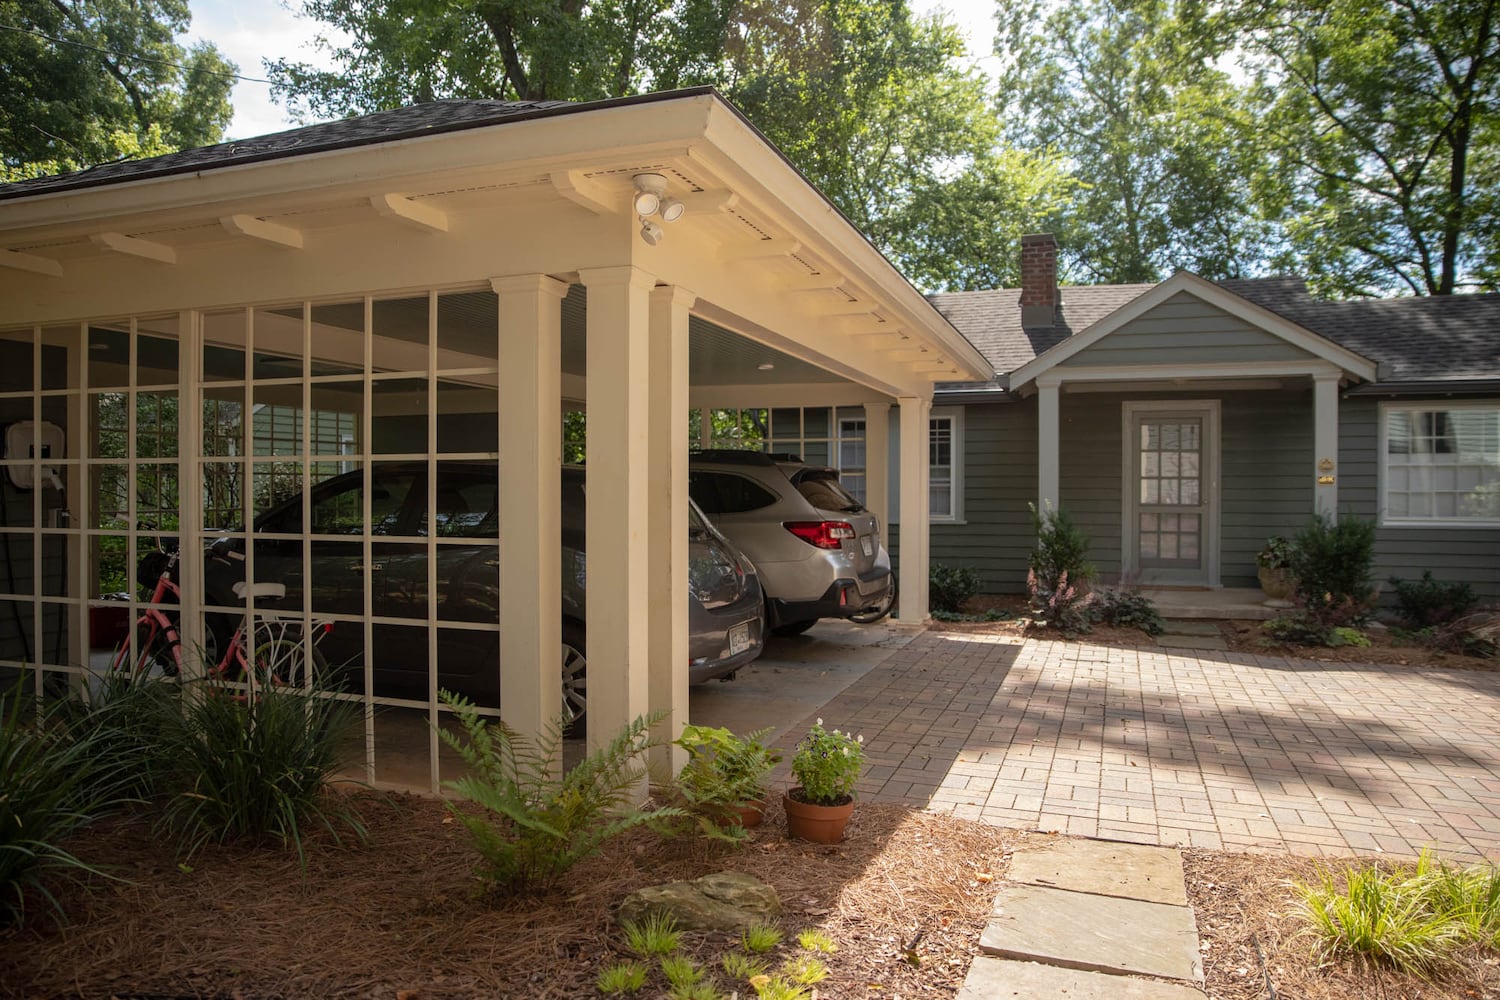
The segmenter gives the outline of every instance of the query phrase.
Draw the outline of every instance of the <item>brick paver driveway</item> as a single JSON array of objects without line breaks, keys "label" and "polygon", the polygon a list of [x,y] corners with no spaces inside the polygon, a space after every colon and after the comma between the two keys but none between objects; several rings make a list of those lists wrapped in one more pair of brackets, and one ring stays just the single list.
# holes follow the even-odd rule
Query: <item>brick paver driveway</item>
[{"label": "brick paver driveway", "polygon": [[972,634],[927,632],[892,655],[820,710],[827,725],[864,734],[869,765],[861,785],[863,797],[909,802],[999,824],[1135,842],[1231,849],[1279,849],[1303,854],[1414,853],[1429,845],[1454,860],[1500,857],[1500,673],[1324,663],[1267,656],[1031,641],[1018,643]]}]

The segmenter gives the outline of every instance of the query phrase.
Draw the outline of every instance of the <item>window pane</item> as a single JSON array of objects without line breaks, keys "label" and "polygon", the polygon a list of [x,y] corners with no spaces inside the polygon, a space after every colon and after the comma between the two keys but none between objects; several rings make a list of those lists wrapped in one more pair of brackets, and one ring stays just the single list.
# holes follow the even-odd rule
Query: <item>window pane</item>
[{"label": "window pane", "polygon": [[1463,521],[1500,519],[1500,410],[1481,407],[1461,407],[1450,409],[1411,407],[1385,410],[1386,451],[1384,508],[1387,517]]}]

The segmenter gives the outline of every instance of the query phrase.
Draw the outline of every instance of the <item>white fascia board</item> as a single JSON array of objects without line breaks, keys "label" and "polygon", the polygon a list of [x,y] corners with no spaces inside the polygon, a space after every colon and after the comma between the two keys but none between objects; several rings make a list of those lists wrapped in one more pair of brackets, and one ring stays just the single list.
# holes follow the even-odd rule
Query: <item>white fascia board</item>
[{"label": "white fascia board", "polygon": [[[1374,381],[1377,370],[1373,362],[1223,288],[1187,271],[1179,271],[1172,276],[1011,373],[1010,385],[1017,388],[1058,367],[1062,362],[1087,349],[1130,322],[1144,315],[1179,293],[1186,292],[1293,345],[1364,381]],[[1220,366],[1195,366],[1207,370],[1209,374],[1233,375],[1234,364]],[[1067,369],[1065,378],[1072,379],[1079,370]],[[1172,375],[1179,374],[1178,366],[1171,366]],[[1154,369],[1158,375],[1163,374],[1164,366]]]},{"label": "white fascia board", "polygon": [[853,406],[868,403],[890,403],[892,399],[862,385],[846,382],[823,383],[779,383],[726,385],[694,384],[689,389],[689,408],[704,408],[800,406]]},{"label": "white fascia board", "polygon": [[[683,98],[603,108],[322,151],[78,189],[59,191],[0,201],[0,232],[45,228],[50,233],[64,233],[70,226],[99,226],[99,220],[123,217],[142,218],[177,212],[223,215],[230,211],[203,212],[204,207],[268,202],[282,211],[299,197],[322,204],[342,195],[359,197],[380,192],[423,188],[418,179],[512,173],[521,168],[541,174],[622,158],[659,159],[685,155],[689,145],[701,140],[713,98],[699,94]],[[621,215],[630,207],[622,202]]]},{"label": "white fascia board", "polygon": [[944,381],[987,381],[995,375],[993,367],[862,234],[773,147],[728,106],[717,102],[710,110],[705,144],[692,154],[721,176],[733,178],[732,188],[742,194],[775,225],[794,236],[852,282],[872,290],[882,306],[893,311],[892,323],[932,344],[960,368],[960,374]]},{"label": "white fascia board", "polygon": [[1181,365],[1108,365],[1065,367],[1042,372],[1033,380],[1036,385],[1056,387],[1081,382],[1135,382],[1180,379],[1235,378],[1272,378],[1298,376],[1337,377],[1344,370],[1333,362],[1311,358],[1303,360],[1256,362],[1200,363]]}]

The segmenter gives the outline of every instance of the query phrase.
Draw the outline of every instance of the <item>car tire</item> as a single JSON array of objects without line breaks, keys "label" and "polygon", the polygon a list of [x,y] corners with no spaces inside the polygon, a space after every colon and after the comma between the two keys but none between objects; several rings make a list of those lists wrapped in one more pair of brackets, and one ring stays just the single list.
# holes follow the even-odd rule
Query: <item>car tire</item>
[{"label": "car tire", "polygon": [[772,634],[781,637],[795,637],[806,632],[818,622],[817,618],[777,625],[771,629]]},{"label": "car tire", "polygon": [[565,735],[572,737],[583,737],[586,733],[586,710],[587,706],[586,683],[587,660],[586,655],[586,632],[584,626],[575,622],[569,621],[564,623],[562,632],[561,687],[561,701]]}]

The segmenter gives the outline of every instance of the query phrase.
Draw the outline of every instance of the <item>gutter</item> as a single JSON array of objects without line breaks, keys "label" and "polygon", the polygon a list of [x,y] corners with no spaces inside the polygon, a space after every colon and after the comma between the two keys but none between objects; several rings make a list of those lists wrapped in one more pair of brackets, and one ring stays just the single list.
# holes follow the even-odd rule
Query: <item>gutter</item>
[{"label": "gutter", "polygon": [[1416,380],[1364,383],[1344,393],[1345,397],[1454,396],[1500,396],[1500,378],[1478,378],[1458,380]]}]

